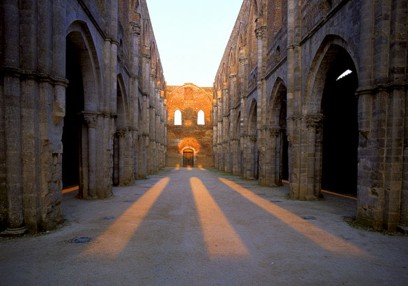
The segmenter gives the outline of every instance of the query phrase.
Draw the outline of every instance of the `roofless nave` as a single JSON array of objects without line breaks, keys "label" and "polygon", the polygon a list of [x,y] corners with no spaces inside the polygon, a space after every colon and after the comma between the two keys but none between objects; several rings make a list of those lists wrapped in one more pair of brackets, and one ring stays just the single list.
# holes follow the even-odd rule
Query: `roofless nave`
[{"label": "roofless nave", "polygon": [[[357,220],[376,229],[394,230],[408,225],[408,158],[407,43],[408,1],[334,0],[244,0],[214,81],[212,97],[212,117],[203,123],[213,125],[213,145],[205,150],[213,151],[213,163],[216,168],[250,179],[257,179],[262,185],[273,186],[288,180],[290,198],[310,201],[320,197],[322,188],[357,195]],[[1,24],[0,169],[0,230],[4,234],[32,233],[53,229],[63,221],[61,192],[64,186],[79,186],[78,196],[85,199],[100,199],[112,196],[112,185],[126,185],[155,172],[178,157],[182,165],[182,155],[168,156],[167,128],[174,128],[173,114],[167,113],[166,95],[167,89],[158,52],[145,1],[94,1],[90,0],[48,1],[4,1],[0,4]],[[198,112],[206,110],[181,109],[181,133],[187,118],[191,126],[204,129],[198,122]],[[188,150],[189,164],[204,155],[188,144],[177,152]],[[346,69],[352,73],[342,78],[338,78]]]}]

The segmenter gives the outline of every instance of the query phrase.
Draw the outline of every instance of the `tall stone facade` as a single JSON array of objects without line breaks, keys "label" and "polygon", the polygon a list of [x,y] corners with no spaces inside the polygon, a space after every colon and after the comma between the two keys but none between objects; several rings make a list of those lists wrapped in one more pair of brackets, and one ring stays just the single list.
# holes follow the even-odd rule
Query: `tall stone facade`
[{"label": "tall stone facade", "polygon": [[53,229],[64,220],[61,203],[63,187],[78,186],[78,196],[85,199],[100,199],[112,196],[112,185],[127,185],[156,171],[165,166],[166,132],[165,83],[159,56],[145,0],[55,0],[23,1],[5,0],[0,5],[0,231],[4,234],[19,234],[27,230],[32,233]]},{"label": "tall stone facade", "polygon": [[408,1],[334,0],[313,0],[309,1],[287,0],[244,0],[237,20],[226,48],[215,79],[214,90],[214,159],[216,168],[252,179],[257,179],[260,184],[268,186],[281,185],[283,180],[288,180],[290,198],[302,200],[312,200],[320,198],[322,189],[357,195],[356,217],[358,222],[371,226],[378,230],[384,229],[394,231],[400,226],[408,226],[408,103],[407,82],[408,60],[407,44],[408,18]]},{"label": "tall stone facade", "polygon": [[212,149],[213,137],[212,108],[212,88],[206,87],[199,87],[191,83],[187,83],[182,86],[167,86],[166,95],[168,119],[167,124],[168,127],[167,132],[168,145],[167,158],[167,166],[174,167],[213,167],[213,147]]}]

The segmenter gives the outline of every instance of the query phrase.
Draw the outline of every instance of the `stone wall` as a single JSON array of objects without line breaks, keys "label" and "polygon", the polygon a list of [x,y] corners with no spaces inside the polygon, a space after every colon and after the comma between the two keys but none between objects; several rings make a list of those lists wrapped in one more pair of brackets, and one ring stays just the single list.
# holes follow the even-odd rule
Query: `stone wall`
[{"label": "stone wall", "polygon": [[[167,124],[168,128],[167,133],[168,143],[167,162],[167,166],[172,167],[180,167],[190,165],[190,166],[207,168],[213,166],[213,159],[212,142],[213,138],[212,125],[212,88],[207,88],[199,87],[193,84],[185,84],[182,86],[168,86],[166,93],[168,119]],[[179,114],[180,124],[176,126],[175,117],[176,110]],[[190,155],[189,151],[193,151],[193,157],[189,162],[185,157]],[[198,121],[199,113],[202,113],[201,122]]]},{"label": "stone wall", "polygon": [[112,196],[112,184],[125,185],[154,172],[164,166],[166,149],[166,129],[165,82],[145,0],[127,1],[106,1],[80,0],[76,1],[46,0],[42,1],[2,1],[0,5],[0,99],[0,232],[5,235],[23,233],[27,230],[32,233],[53,229],[63,221],[62,202],[62,189],[73,185],[78,187],[78,197],[86,199],[100,199]]},{"label": "stone wall", "polygon": [[[337,0],[333,1],[320,0],[306,1],[284,0],[244,0],[215,78],[213,114],[215,167],[248,178],[257,179],[261,185],[274,186],[288,181],[290,198],[310,201],[320,198],[324,189],[358,197],[358,205],[356,211],[357,220],[376,229],[396,230],[400,226],[407,226],[407,186],[406,182],[407,146],[407,49],[408,1]],[[338,76],[348,69],[351,73],[343,78]]]}]

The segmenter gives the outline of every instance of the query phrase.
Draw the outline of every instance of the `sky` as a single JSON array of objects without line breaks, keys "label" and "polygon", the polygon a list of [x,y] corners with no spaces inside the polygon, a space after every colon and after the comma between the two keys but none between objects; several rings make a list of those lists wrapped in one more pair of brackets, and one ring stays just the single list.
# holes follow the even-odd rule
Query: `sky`
[{"label": "sky", "polygon": [[175,85],[182,85],[185,83],[192,83],[202,87],[212,87],[217,71],[237,17],[242,4],[243,0],[147,0],[148,7],[154,33],[160,56],[166,82],[168,86]]}]

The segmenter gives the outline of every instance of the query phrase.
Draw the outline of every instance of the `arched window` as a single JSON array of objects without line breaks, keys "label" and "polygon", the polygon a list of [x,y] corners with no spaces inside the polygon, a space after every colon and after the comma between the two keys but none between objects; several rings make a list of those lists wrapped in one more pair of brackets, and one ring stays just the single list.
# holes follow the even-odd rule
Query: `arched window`
[{"label": "arched window", "polygon": [[174,114],[174,125],[182,125],[182,115],[180,110],[176,110]]},{"label": "arched window", "polygon": [[198,113],[197,121],[197,125],[205,125],[205,120],[204,113],[201,109]]}]

